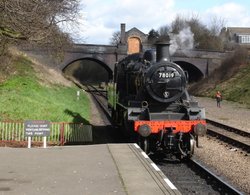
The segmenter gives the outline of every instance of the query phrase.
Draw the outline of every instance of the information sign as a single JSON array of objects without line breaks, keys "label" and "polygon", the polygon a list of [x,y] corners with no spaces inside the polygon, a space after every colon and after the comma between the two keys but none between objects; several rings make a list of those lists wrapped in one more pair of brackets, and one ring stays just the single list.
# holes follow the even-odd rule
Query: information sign
[{"label": "information sign", "polygon": [[51,135],[50,134],[50,122],[45,120],[26,120],[24,126],[25,131],[25,135],[26,137],[43,136],[43,137]]}]

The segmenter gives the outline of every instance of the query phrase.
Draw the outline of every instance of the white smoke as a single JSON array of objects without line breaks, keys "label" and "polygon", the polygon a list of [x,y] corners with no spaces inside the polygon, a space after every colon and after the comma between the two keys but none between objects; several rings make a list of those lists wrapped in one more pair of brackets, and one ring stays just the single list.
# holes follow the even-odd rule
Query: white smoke
[{"label": "white smoke", "polygon": [[175,50],[181,49],[184,54],[188,55],[189,51],[194,48],[194,34],[192,32],[190,27],[186,27],[177,34],[170,34],[170,55],[172,55],[177,51]]}]

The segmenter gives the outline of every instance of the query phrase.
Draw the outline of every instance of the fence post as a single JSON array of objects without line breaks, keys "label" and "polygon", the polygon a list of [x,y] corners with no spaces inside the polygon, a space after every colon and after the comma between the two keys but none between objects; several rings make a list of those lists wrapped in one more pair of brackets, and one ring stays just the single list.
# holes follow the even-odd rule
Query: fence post
[{"label": "fence post", "polygon": [[61,123],[60,126],[60,145],[64,145],[64,123]]}]

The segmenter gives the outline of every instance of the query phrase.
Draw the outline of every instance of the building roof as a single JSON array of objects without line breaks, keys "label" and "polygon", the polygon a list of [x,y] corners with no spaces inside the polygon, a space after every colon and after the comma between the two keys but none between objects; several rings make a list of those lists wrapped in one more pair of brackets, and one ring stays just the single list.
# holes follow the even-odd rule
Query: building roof
[{"label": "building roof", "polygon": [[140,34],[144,36],[145,36],[147,35],[135,27],[133,27],[133,28],[127,31],[126,33],[129,34],[133,33]]},{"label": "building roof", "polygon": [[226,30],[227,31],[233,34],[250,34],[250,27],[227,27]]},{"label": "building roof", "polygon": [[135,28],[133,28],[129,30],[125,33],[126,35],[126,39],[128,39],[130,37],[139,37],[142,43],[145,43],[147,41],[147,37],[148,35],[146,34],[134,27]]}]

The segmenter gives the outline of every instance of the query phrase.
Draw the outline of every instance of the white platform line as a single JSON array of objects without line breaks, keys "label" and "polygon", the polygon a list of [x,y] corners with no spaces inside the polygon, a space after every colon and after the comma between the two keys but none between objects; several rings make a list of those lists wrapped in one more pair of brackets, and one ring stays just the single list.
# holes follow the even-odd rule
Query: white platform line
[{"label": "white platform line", "polygon": [[172,190],[173,190],[177,189],[168,178],[164,178],[164,180],[169,186]]},{"label": "white platform line", "polygon": [[138,150],[140,148],[138,144],[134,143],[134,145]]},{"label": "white platform line", "polygon": [[145,159],[149,158],[147,154],[145,152],[141,152],[141,154],[145,157],[143,158],[147,158]]},{"label": "white platform line", "polygon": [[160,170],[156,164],[155,163],[151,163],[151,164],[156,171],[160,171]]}]

